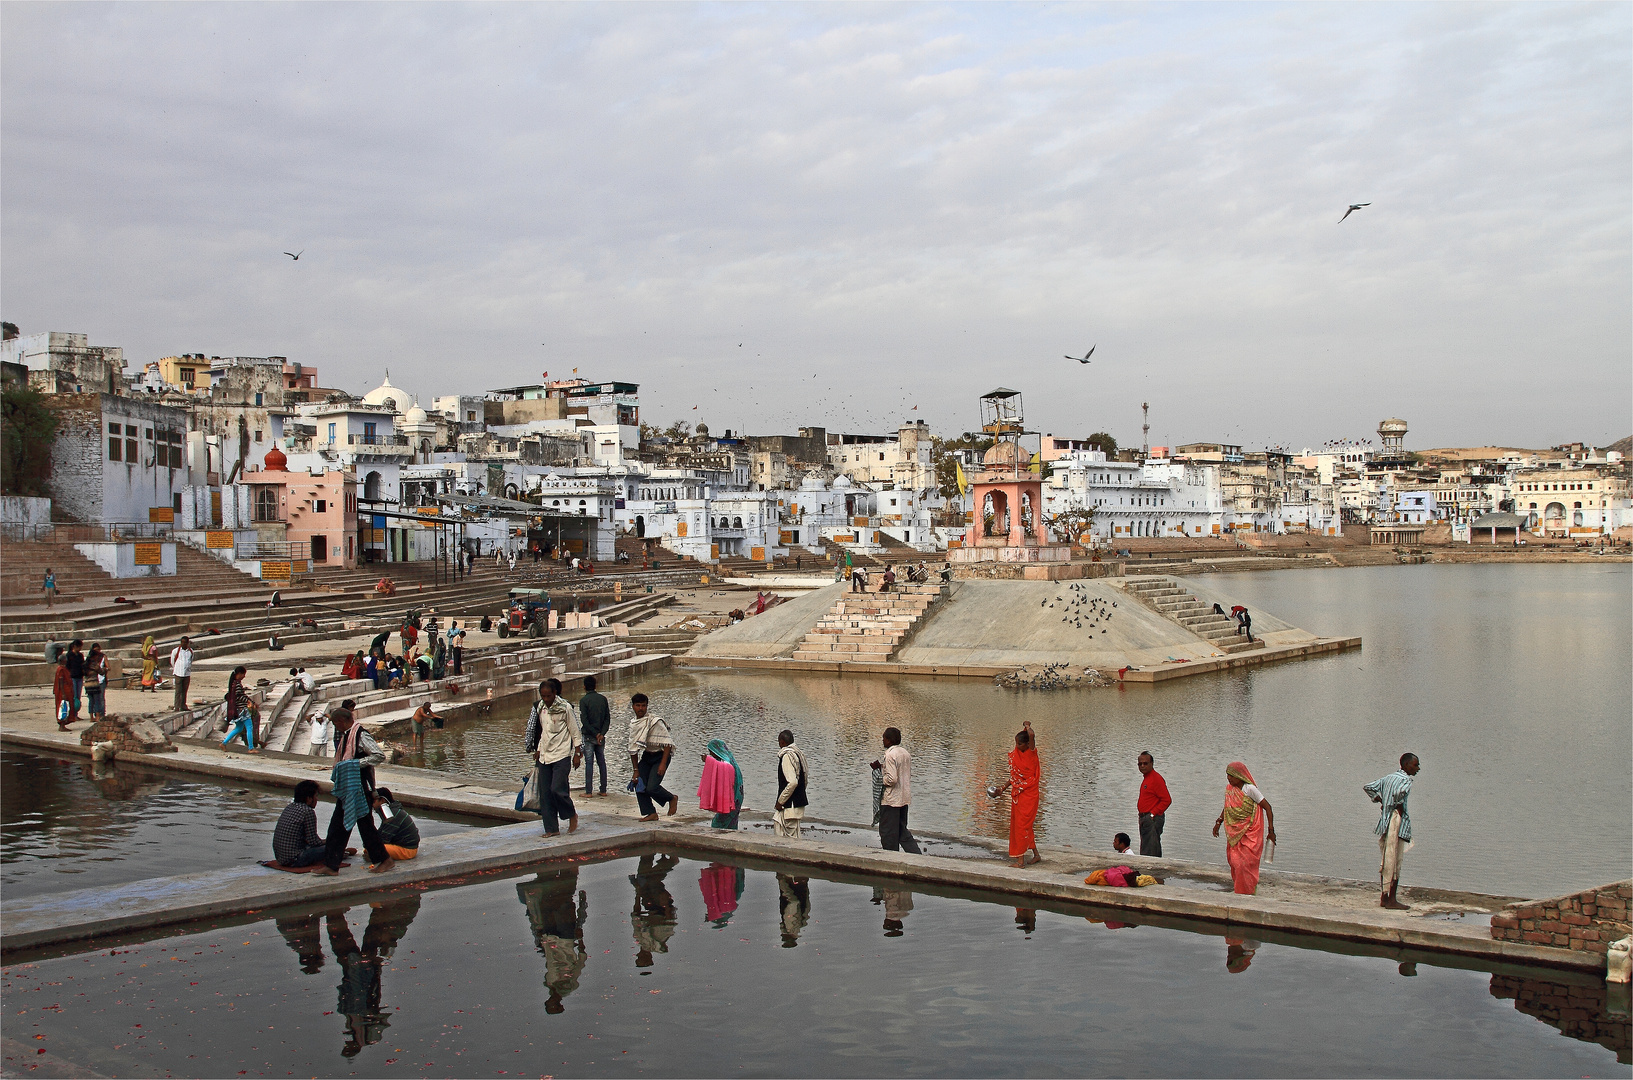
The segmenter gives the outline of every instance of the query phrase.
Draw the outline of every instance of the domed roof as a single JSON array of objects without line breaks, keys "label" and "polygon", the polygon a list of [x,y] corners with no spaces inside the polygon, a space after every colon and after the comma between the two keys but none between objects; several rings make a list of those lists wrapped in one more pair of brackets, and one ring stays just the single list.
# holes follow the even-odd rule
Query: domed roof
[{"label": "domed roof", "polygon": [[1029,461],[1030,457],[1022,451],[1017,443],[1010,441],[999,441],[983,455],[983,462],[987,464],[1012,465],[1021,461]]},{"label": "domed roof", "polygon": [[404,391],[390,383],[388,371],[384,380],[380,386],[364,395],[362,399],[364,404],[379,406],[384,405],[399,413],[406,411],[409,398]]},{"label": "domed roof", "polygon": [[267,471],[286,471],[287,457],[278,447],[275,442],[265,455],[263,468]]},{"label": "domed roof", "polygon": [[834,479],[831,487],[835,490],[843,490],[851,488],[853,484],[850,477],[844,474],[839,474]]},{"label": "domed roof", "polygon": [[416,398],[412,406],[407,412],[405,418],[405,423],[411,425],[421,425],[429,422],[427,411],[420,407]]}]

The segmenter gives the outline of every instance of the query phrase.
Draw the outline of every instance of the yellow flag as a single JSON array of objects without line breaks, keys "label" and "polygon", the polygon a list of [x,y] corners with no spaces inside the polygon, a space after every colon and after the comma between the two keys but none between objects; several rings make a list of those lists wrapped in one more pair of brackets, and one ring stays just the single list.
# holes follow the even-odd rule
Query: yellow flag
[{"label": "yellow flag", "polygon": [[957,488],[961,497],[967,495],[969,489],[969,485],[967,479],[960,462],[955,459],[955,468]]},{"label": "yellow flag", "polygon": [[1030,462],[1029,471],[1041,475],[1041,453],[1032,455]]}]

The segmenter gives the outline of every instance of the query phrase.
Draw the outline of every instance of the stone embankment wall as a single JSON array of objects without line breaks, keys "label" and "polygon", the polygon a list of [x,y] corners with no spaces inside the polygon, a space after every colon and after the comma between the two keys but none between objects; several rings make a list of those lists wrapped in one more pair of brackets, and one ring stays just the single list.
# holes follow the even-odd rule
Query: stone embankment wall
[{"label": "stone embankment wall", "polygon": [[1494,939],[1606,954],[1610,943],[1630,935],[1629,906],[1633,896],[1633,881],[1624,881],[1554,899],[1531,901],[1511,905],[1491,918],[1491,934]]}]

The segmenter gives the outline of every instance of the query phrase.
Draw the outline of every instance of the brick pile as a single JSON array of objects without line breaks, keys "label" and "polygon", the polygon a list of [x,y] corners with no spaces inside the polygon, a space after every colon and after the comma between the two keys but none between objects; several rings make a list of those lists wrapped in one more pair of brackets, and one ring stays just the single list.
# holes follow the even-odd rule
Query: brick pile
[{"label": "brick pile", "polygon": [[1630,934],[1629,908],[1633,895],[1633,881],[1624,881],[1554,899],[1530,901],[1510,905],[1491,919],[1491,934],[1494,939],[1604,954],[1608,951],[1609,944]]},{"label": "brick pile", "polygon": [[107,716],[80,733],[80,743],[85,746],[112,741],[119,755],[175,752],[176,748],[165,733],[149,720],[127,720],[114,716]]},{"label": "brick pile", "polygon": [[1611,1007],[1610,995],[1626,987],[1608,987],[1604,984],[1580,986],[1509,975],[1493,974],[1489,992],[1497,999],[1513,999],[1517,1010],[1552,1026],[1568,1037],[1601,1045],[1614,1052],[1620,1064],[1633,1063],[1633,1049],[1629,1046],[1633,1033],[1626,1012]]}]

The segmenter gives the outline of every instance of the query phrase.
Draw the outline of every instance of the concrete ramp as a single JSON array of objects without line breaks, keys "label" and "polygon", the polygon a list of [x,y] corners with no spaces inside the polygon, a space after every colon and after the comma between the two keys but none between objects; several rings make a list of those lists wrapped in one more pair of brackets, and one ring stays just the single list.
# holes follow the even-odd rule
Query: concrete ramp
[{"label": "concrete ramp", "polygon": [[763,658],[791,657],[797,645],[830,610],[849,586],[845,581],[810,591],[746,619],[742,622],[705,635],[688,651],[687,655],[716,657]]}]

